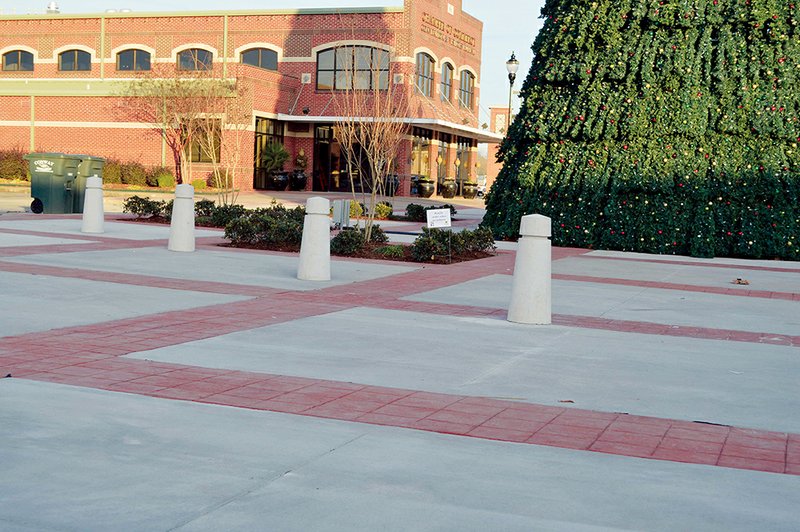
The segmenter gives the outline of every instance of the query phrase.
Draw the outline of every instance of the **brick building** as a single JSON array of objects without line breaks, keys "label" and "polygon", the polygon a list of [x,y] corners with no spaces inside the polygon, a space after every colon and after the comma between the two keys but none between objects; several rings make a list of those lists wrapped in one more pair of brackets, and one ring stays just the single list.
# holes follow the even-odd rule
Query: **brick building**
[{"label": "brick building", "polygon": [[[405,120],[408,130],[393,169],[400,178],[399,194],[409,194],[411,175],[464,180],[475,178],[477,142],[497,142],[499,135],[478,129],[478,110],[482,23],[461,10],[461,0],[405,0],[403,7],[375,8],[269,10],[168,13],[107,13],[87,15],[44,15],[0,16],[0,149],[84,153],[152,166],[175,166],[175,159],[154,124],[125,117],[120,95],[131,78],[145,76],[157,67],[170,69],[177,78],[181,70],[246,83],[252,104],[252,123],[238,144],[242,153],[237,185],[244,190],[265,187],[260,153],[267,143],[277,141],[285,146],[293,162],[300,153],[307,157],[309,178],[306,189],[319,191],[350,190],[350,179],[357,170],[343,158],[333,127],[336,111],[330,102],[343,83],[350,83],[342,65],[345,56],[357,51],[368,56],[366,68],[383,71],[355,81],[380,88],[390,84],[406,87],[413,104]],[[193,150],[192,179],[207,176],[210,169],[199,150]],[[221,143],[235,142],[222,128]]]}]

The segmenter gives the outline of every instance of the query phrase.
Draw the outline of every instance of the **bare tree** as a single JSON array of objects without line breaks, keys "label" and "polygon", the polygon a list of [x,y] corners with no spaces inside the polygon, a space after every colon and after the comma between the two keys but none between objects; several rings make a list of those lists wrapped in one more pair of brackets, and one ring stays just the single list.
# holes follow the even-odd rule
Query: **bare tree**
[{"label": "bare tree", "polygon": [[251,93],[247,85],[238,78],[225,80],[221,79],[207,80],[201,88],[200,102],[206,111],[204,119],[197,121],[197,140],[201,149],[212,166],[212,180],[217,191],[218,203],[222,205],[233,204],[238,196],[238,190],[236,186],[241,169],[241,161],[246,139],[252,120],[252,108]]},{"label": "bare tree", "polygon": [[[334,133],[344,153],[351,169],[361,165],[362,157],[366,162],[368,173],[358,172],[364,202],[367,207],[365,226],[365,238],[369,241],[375,217],[375,207],[379,197],[385,194],[387,181],[394,168],[398,152],[407,132],[406,120],[409,112],[409,100],[407,87],[401,78],[395,79],[396,68],[391,52],[372,47],[344,44],[334,48],[338,60],[344,63],[332,85],[332,99],[337,118],[334,125]],[[354,184],[351,180],[351,187],[355,198]]]}]

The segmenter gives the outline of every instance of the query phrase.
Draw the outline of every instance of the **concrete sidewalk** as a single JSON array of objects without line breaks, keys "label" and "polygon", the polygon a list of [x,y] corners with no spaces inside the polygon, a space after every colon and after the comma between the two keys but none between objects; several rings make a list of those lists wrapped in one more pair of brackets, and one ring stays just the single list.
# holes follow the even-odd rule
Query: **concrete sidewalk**
[{"label": "concrete sidewalk", "polygon": [[[6,214],[0,217],[0,376],[0,421],[4,437],[0,450],[0,529],[13,530],[796,530],[800,491],[800,398],[797,393],[800,340],[800,264],[771,261],[712,260],[554,249],[554,325],[524,326],[504,321],[514,257],[512,251],[479,261],[441,266],[335,259],[331,283],[297,282],[295,255],[218,248],[219,231],[201,232],[196,253],[166,252],[167,227],[108,221],[103,235],[81,235],[79,218]],[[749,286],[730,284],[735,277],[749,279]]]}]

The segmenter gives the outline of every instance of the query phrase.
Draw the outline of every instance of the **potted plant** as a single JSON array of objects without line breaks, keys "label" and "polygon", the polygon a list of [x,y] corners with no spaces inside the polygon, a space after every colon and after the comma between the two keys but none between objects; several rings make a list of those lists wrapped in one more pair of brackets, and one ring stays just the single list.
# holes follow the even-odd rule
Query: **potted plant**
[{"label": "potted plant", "polygon": [[417,180],[417,189],[419,197],[426,198],[432,196],[435,190],[435,185],[434,181],[428,178],[423,176],[419,176]]},{"label": "potted plant", "polygon": [[308,159],[303,149],[301,148],[295,158],[294,162],[295,168],[290,179],[290,188],[297,191],[306,189],[307,177],[305,172],[308,163]]},{"label": "potted plant", "polygon": [[474,199],[477,195],[478,186],[477,182],[469,180],[462,183],[462,196],[466,199]]},{"label": "potted plant", "polygon": [[456,179],[452,177],[445,177],[439,184],[439,192],[440,196],[447,199],[455,197],[457,189]]},{"label": "potted plant", "polygon": [[288,175],[283,170],[283,166],[289,157],[289,153],[281,143],[273,142],[266,145],[262,151],[261,158],[262,164],[268,176],[270,187],[276,190],[285,190],[288,183]]}]

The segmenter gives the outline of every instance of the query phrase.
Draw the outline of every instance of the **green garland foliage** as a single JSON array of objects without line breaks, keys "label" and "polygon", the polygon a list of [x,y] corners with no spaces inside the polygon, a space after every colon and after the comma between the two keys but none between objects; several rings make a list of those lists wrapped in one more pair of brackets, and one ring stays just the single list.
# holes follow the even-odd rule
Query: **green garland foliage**
[{"label": "green garland foliage", "polygon": [[548,0],[542,12],[546,21],[533,46],[534,62],[520,92],[524,103],[499,151],[504,167],[487,197],[485,224],[500,238],[516,238],[521,215],[537,212],[553,219],[553,243],[559,245],[707,256],[717,255],[800,260],[800,91],[800,2],[769,0]]}]

